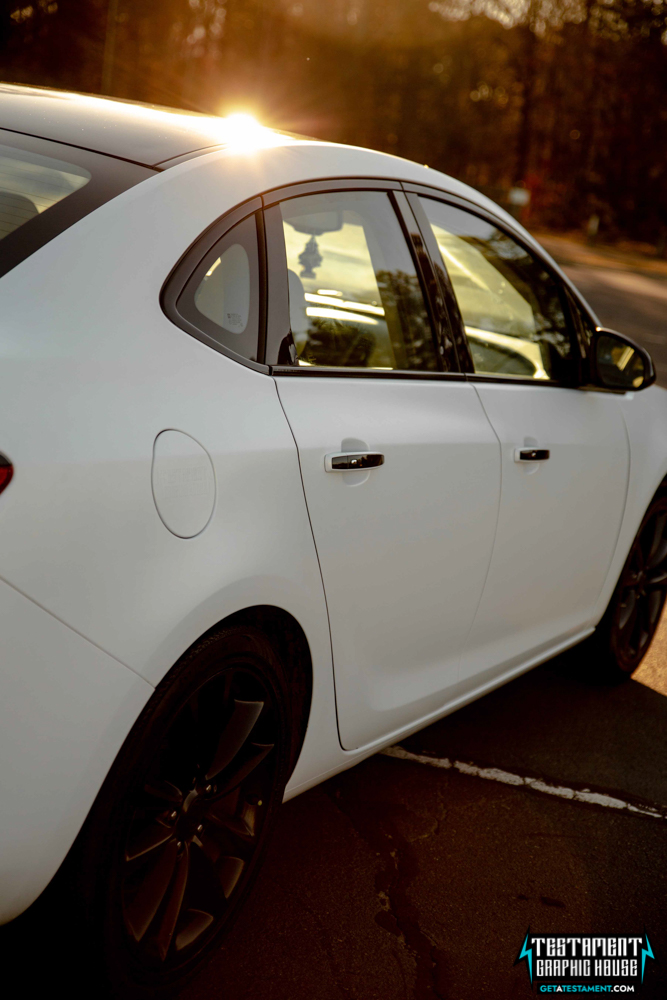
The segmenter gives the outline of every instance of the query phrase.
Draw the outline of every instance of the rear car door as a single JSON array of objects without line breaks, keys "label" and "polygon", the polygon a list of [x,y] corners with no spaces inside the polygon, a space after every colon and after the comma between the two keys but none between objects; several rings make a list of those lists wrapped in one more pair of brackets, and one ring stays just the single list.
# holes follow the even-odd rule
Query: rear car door
[{"label": "rear car door", "polygon": [[478,683],[560,643],[566,644],[594,622],[594,609],[614,553],[624,508],[629,470],[629,445],[616,394],[581,388],[581,354],[564,287],[549,265],[492,217],[432,197],[408,195],[424,227],[455,294],[469,350],[469,377],[500,441],[502,456],[502,489],[499,522],[487,582],[461,664],[462,679],[475,677]]},{"label": "rear car door", "polygon": [[322,572],[331,624],[340,737],[346,750],[365,745],[434,712],[456,695],[460,657],[480,598],[491,554],[499,501],[500,472],[498,443],[474,388],[458,371],[455,348],[442,311],[431,320],[424,289],[435,286],[426,257],[408,240],[406,229],[417,230],[402,194],[383,189],[330,185],[285,190],[264,200],[270,275],[267,360],[272,362],[280,399],[297,443],[306,498]]}]

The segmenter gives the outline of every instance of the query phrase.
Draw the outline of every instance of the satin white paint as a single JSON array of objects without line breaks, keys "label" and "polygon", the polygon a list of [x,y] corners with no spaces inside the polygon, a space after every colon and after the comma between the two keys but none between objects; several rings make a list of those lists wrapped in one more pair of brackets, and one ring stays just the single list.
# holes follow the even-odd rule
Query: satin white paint
[{"label": "satin white paint", "polygon": [[[667,394],[658,388],[622,397],[538,388],[530,407],[500,390],[463,384],[326,379],[278,381],[213,351],[171,324],[159,306],[163,281],[186,249],[217,217],[246,199],[283,184],[340,176],[403,178],[440,187],[505,214],[465,185],[418,165],[374,152],[287,138],[276,148],[219,151],[187,161],[138,185],[81,220],[0,279],[0,449],[15,462],[15,478],[0,498],[0,617],[3,652],[0,677],[0,756],[3,766],[0,812],[0,919],[8,919],[29,904],[46,884],[71,844],[122,742],[152,691],[186,649],[216,623],[242,608],[271,604],[291,614],[305,632],[313,664],[313,700],[305,744],[286,793],[291,796],[510,678],[586,635],[602,615],[644,510],[667,471]],[[210,457],[212,476],[202,493],[174,499],[159,468],[170,452],[155,443],[165,431],[184,433]],[[346,438],[386,453],[386,463],[353,488],[324,470],[324,454],[343,449]],[[526,476],[507,455],[528,436],[568,451],[559,472]],[[566,591],[545,609],[539,595],[545,581],[530,553],[549,561]],[[515,554],[522,568],[506,587],[503,574]],[[549,531],[542,531],[536,497],[552,514]],[[597,494],[597,476],[612,497]]]},{"label": "satin white paint", "polygon": [[[499,519],[488,578],[462,662],[461,679],[472,677],[494,665],[498,671],[544,644],[570,635],[597,621],[594,611],[616,547],[625,503],[630,460],[628,439],[617,395],[546,386],[475,383],[477,393],[501,444],[502,459],[502,490]],[[521,464],[513,461],[516,447],[534,447],[550,449],[549,461]]]},{"label": "satin white paint", "polygon": [[216,494],[214,468],[210,457],[204,448],[189,435],[176,430],[165,430],[158,435],[154,444],[151,476],[153,496],[158,513],[166,528],[179,538],[191,538],[203,531],[213,514]]},{"label": "satin white paint", "polygon": [[[279,394],[298,445],[305,493],[322,571],[331,625],[341,743],[347,749],[357,748],[428,713],[445,702],[445,690],[457,682],[461,654],[480,598],[491,557],[500,493],[500,448],[472,384],[389,380],[278,378]],[[351,449],[383,453],[385,464],[368,472],[327,475],[322,473],[322,455]]]},{"label": "satin white paint", "polygon": [[0,582],[0,760],[0,923],[15,917],[42,891],[67,853],[119,748],[154,689],[144,680],[6,584]]}]

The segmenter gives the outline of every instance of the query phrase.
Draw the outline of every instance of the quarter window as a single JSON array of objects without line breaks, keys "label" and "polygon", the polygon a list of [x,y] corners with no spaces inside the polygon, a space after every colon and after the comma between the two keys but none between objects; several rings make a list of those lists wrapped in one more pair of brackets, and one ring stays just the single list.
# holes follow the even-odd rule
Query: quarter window
[{"label": "quarter window", "polygon": [[259,271],[256,217],[252,215],[236,225],[213,247],[199,265],[178,301],[178,311],[188,320],[200,329],[213,341],[252,361],[257,361],[259,318]]},{"label": "quarter window", "polygon": [[385,192],[348,191],[293,198],[280,203],[287,262],[291,329],[299,366],[349,367],[382,370],[439,371],[438,357],[418,275],[389,197]]},{"label": "quarter window", "polygon": [[544,380],[571,381],[576,360],[558,283],[527,250],[494,224],[470,213],[430,198],[420,198],[422,202],[456,295],[475,369],[477,373]]}]

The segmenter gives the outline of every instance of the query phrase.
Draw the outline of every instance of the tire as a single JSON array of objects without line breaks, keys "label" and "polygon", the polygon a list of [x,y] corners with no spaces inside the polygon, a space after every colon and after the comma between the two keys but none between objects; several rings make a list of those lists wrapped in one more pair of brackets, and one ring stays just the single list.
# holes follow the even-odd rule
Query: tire
[{"label": "tire", "polygon": [[607,610],[590,642],[598,677],[608,683],[618,683],[627,680],[636,669],[647,652],[660,620],[667,595],[667,492],[661,492],[654,498],[643,519],[629,553]]},{"label": "tire", "polygon": [[288,776],[291,727],[288,678],[265,635],[252,627],[239,626],[212,633],[189,651],[161,683],[122,748],[75,845],[72,862],[97,961],[111,996],[134,1000],[169,996],[184,986],[231,927],[260,866]]}]

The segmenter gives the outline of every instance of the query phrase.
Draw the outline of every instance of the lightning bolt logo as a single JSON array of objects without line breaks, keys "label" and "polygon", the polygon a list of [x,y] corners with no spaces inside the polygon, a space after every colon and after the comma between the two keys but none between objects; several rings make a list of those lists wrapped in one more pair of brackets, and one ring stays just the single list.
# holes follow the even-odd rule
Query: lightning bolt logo
[{"label": "lightning bolt logo", "polygon": [[533,970],[532,966],[533,954],[532,950],[533,946],[529,942],[531,934],[529,927],[524,941],[520,951],[514,963],[515,966],[521,961],[525,959],[527,963],[531,987],[532,989],[533,979]]},{"label": "lightning bolt logo", "polygon": [[646,947],[642,949],[642,957],[641,978],[642,984],[644,977],[644,972],[646,959],[647,957],[655,961],[655,957],[652,951],[648,938],[646,931],[645,930],[644,935]]}]

